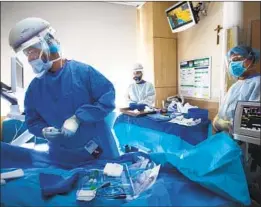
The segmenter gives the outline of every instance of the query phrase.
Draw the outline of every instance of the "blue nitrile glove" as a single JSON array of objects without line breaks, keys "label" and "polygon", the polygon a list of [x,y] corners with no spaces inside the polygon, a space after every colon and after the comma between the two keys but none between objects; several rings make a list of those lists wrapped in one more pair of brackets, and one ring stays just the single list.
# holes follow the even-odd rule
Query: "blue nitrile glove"
[{"label": "blue nitrile glove", "polygon": [[138,103],[137,108],[139,111],[143,111],[147,105],[148,104],[139,104]]},{"label": "blue nitrile glove", "polygon": [[138,109],[138,104],[134,103],[130,103],[129,105],[129,109],[132,110]]}]

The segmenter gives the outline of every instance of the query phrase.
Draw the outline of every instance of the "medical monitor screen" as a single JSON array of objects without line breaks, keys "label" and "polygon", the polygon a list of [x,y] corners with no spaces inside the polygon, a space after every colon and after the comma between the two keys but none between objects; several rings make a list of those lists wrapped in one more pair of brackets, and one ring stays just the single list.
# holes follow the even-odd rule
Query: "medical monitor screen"
[{"label": "medical monitor screen", "polygon": [[257,131],[261,131],[261,107],[257,106],[244,106],[242,112],[242,116],[241,123],[240,127],[244,129],[247,129]]},{"label": "medical monitor screen", "polygon": [[22,63],[15,57],[11,57],[11,84],[12,92],[17,92],[17,89],[20,88],[24,89],[24,68]]},{"label": "medical monitor screen", "polygon": [[20,65],[17,61],[16,66],[16,77],[17,87],[22,88],[24,88],[24,71],[22,65]]},{"label": "medical monitor screen", "polygon": [[192,4],[189,2],[181,2],[166,10],[167,17],[171,28],[172,32],[177,32],[182,31],[192,26],[196,23],[192,9]]}]

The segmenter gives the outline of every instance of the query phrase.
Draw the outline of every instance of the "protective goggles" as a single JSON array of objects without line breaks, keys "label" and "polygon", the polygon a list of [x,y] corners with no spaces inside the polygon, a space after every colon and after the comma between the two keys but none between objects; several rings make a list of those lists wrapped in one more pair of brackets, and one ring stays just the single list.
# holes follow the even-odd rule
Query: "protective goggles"
[{"label": "protective goggles", "polygon": [[230,57],[228,61],[230,61],[228,63],[242,61],[246,60],[247,59],[239,55],[235,55],[231,57]]}]

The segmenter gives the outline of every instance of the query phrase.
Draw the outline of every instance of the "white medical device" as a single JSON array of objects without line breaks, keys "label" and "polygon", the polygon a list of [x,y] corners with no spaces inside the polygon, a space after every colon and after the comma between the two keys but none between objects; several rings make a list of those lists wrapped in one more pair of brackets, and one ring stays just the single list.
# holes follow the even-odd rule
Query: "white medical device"
[{"label": "white medical device", "polygon": [[19,60],[19,59],[15,57],[11,57],[11,88],[13,93],[14,93],[18,90],[16,89],[19,88],[23,89],[24,87],[24,68],[22,64]]},{"label": "white medical device", "polygon": [[[19,106],[18,101],[16,97],[17,93],[23,91],[24,85],[24,68],[21,62],[15,57],[11,57],[11,87],[8,86],[1,82],[1,97],[5,98],[10,104],[10,111],[7,115],[8,119],[9,118],[15,119],[23,121],[25,120],[25,116],[21,113]],[[32,135],[28,130],[24,131],[21,135],[11,142],[12,145],[17,145],[19,146],[25,143],[31,139],[34,135]]]}]

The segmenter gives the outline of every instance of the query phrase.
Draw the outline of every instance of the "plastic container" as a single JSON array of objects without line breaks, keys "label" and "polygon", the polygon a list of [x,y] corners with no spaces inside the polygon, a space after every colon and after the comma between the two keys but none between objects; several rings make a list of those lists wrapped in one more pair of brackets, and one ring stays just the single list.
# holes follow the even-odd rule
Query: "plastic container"
[{"label": "plastic container", "polygon": [[192,108],[188,110],[188,116],[189,118],[198,119],[200,118],[202,121],[207,121],[208,119],[208,110],[204,109],[196,108]]}]

